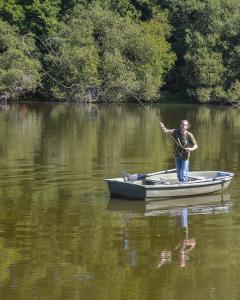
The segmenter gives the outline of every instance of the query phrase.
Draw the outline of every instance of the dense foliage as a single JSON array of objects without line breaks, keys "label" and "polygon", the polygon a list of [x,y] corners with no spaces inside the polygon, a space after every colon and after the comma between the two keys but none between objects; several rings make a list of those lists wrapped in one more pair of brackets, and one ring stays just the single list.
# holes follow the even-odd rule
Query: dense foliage
[{"label": "dense foliage", "polygon": [[[36,93],[59,100],[82,101],[119,101],[137,99],[145,101],[159,101],[163,94],[195,102],[213,102],[226,103],[239,101],[240,93],[239,61],[240,55],[239,31],[240,23],[240,4],[238,0],[74,0],[64,0],[1,0],[0,5],[1,46],[6,35],[13,35],[13,42],[1,48],[0,58],[2,62],[0,66],[0,94],[14,98],[26,92]],[[28,45],[21,42],[27,40]]]},{"label": "dense foliage", "polygon": [[240,1],[234,0],[160,0],[161,5],[169,10],[171,22],[174,28],[174,33],[172,37],[172,42],[173,48],[177,55],[177,62],[175,67],[169,77],[169,87],[176,92],[185,92],[188,99],[203,102],[231,102],[240,100],[239,64],[240,46],[239,32],[240,24]]},{"label": "dense foliage", "polygon": [[166,19],[166,15],[162,13],[153,18],[147,22],[133,22],[131,18],[127,17],[122,17],[110,10],[104,9],[97,4],[93,4],[86,9],[84,6],[76,6],[61,25],[59,32],[51,36],[52,45],[55,46],[55,51],[45,56],[45,66],[48,72],[57,80],[51,81],[49,86],[53,92],[54,96],[58,98],[79,100],[82,99],[91,100],[101,99],[113,101],[120,101],[130,96],[135,95],[145,100],[152,100],[158,97],[159,89],[164,84],[164,75],[168,72],[172,65],[175,57],[170,50],[170,46],[166,41],[165,37],[168,36],[170,29]]},{"label": "dense foliage", "polygon": [[[16,30],[6,23],[0,20],[0,88],[0,94],[1,100],[5,101],[11,98],[16,97],[35,90],[41,83],[41,74],[39,66],[30,56],[26,54],[23,48],[22,41]],[[35,42],[29,37],[25,39],[25,44],[28,50],[29,51],[33,52],[35,48],[34,43]]]}]

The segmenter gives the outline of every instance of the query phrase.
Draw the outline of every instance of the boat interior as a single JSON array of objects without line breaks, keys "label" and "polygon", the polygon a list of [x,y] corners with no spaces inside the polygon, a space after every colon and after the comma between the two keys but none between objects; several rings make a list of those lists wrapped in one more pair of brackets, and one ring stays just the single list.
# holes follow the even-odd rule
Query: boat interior
[{"label": "boat interior", "polygon": [[[125,182],[128,182],[141,185],[170,185],[177,184],[181,183],[179,182],[175,171],[171,173],[156,174],[152,175],[150,174],[147,176],[137,176],[137,174],[133,175],[131,175],[128,177],[124,176],[122,180]],[[201,182],[209,181],[213,181],[217,179],[222,179],[227,177],[231,177],[232,175],[231,173],[219,171],[200,171],[198,172],[189,172],[189,180],[187,183],[191,184]],[[186,182],[183,183],[186,184]]]}]

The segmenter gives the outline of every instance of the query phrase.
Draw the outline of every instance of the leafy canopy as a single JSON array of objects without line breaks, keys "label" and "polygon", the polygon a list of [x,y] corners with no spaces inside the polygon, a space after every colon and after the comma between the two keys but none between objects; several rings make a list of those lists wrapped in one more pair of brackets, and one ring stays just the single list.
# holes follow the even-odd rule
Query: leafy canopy
[{"label": "leafy canopy", "polygon": [[[165,13],[159,11],[157,15],[147,22],[135,20],[127,16],[123,17],[112,11],[94,3],[87,8],[80,5],[76,6],[72,12],[67,17],[61,30],[52,36],[55,46],[55,52],[47,55],[45,59],[45,63],[47,68],[58,81],[52,82],[50,87],[55,96],[62,98],[69,97],[75,100],[85,99],[87,96],[91,100],[102,99],[112,101],[120,101],[132,95],[139,97],[144,100],[150,100],[158,97],[159,93],[159,89],[163,86],[165,76],[174,63],[175,56],[171,50],[171,46],[167,41],[171,28],[167,21],[167,17]],[[54,65],[59,67],[54,68]]]},{"label": "leafy canopy", "polygon": [[[33,91],[37,88],[40,83],[41,78],[39,65],[31,59],[24,49],[23,40],[15,29],[7,23],[0,20],[0,88],[0,94],[2,99],[14,98],[18,96],[28,92]],[[25,45],[29,51],[34,51],[35,47],[33,39],[29,38],[25,40]]]}]

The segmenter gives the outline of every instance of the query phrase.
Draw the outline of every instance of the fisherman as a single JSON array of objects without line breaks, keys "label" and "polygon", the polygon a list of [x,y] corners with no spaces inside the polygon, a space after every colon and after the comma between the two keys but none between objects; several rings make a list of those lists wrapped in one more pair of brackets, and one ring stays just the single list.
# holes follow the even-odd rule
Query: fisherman
[{"label": "fisherman", "polygon": [[160,122],[160,125],[164,133],[169,134],[171,135],[175,143],[175,155],[174,153],[176,166],[178,180],[181,182],[188,182],[189,162],[190,152],[191,152],[197,149],[198,147],[197,143],[192,133],[187,130],[191,127],[188,120],[181,120],[180,123],[180,128],[176,129],[167,129],[164,124]]}]

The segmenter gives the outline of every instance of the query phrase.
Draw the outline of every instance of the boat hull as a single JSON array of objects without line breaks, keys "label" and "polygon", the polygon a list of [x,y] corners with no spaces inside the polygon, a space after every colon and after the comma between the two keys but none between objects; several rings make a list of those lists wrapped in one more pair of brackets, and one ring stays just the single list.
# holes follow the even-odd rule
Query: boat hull
[{"label": "boat hull", "polygon": [[147,189],[142,185],[137,185],[129,183],[122,182],[116,181],[107,180],[108,188],[111,196],[122,198],[132,199],[141,200],[145,199],[147,195]]},{"label": "boat hull", "polygon": [[221,182],[212,182],[193,185],[191,186],[187,185],[179,184],[179,186],[173,187],[165,187],[159,186],[155,188],[150,187],[152,188],[147,187],[146,190],[146,198],[168,197],[182,197],[194,195],[199,195],[215,193],[223,191],[229,186],[230,182],[230,179],[229,181]]},{"label": "boat hull", "polygon": [[[194,181],[195,182],[181,183],[172,183],[148,184],[144,181],[126,182],[121,178],[110,179],[106,179],[111,196],[116,197],[131,199],[135,199],[142,200],[150,198],[160,198],[183,197],[197,195],[201,195],[221,192],[228,188],[229,185],[233,176],[233,173],[226,173],[225,172],[226,176],[216,177],[209,177]],[[210,171],[205,171],[206,175],[210,176]],[[215,172],[213,174],[221,174],[224,172]],[[197,171],[192,174],[196,176]],[[200,175],[205,174],[202,171]]]}]

